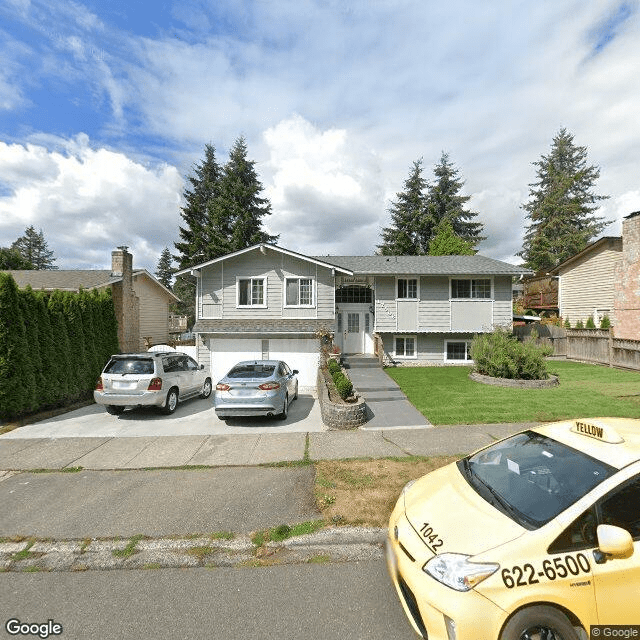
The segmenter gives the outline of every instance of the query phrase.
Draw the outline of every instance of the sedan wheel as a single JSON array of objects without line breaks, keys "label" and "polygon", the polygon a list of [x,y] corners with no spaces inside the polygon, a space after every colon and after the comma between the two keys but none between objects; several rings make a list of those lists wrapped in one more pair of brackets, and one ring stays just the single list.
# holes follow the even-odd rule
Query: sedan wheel
[{"label": "sedan wheel", "polygon": [[570,622],[565,615],[553,607],[543,606],[534,606],[520,611],[512,617],[505,627],[499,640],[578,640],[578,636]]},{"label": "sedan wheel", "polygon": [[288,394],[285,395],[285,396],[282,413],[277,416],[281,419],[284,420],[287,418],[288,414],[288,404],[289,406]]},{"label": "sedan wheel", "polygon": [[174,413],[177,407],[178,403],[178,391],[175,387],[170,389],[167,395],[166,401],[165,405],[162,412],[168,415]]},{"label": "sedan wheel", "polygon": [[212,391],[212,382],[210,378],[207,378],[204,383],[201,391],[200,398],[205,399],[206,399],[211,395]]}]

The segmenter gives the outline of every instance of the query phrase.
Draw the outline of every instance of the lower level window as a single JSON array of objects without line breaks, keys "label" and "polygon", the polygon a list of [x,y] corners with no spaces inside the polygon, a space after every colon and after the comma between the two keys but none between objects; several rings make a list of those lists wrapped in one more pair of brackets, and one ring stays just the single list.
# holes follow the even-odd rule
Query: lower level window
[{"label": "lower level window", "polygon": [[472,360],[470,352],[471,342],[463,341],[446,341],[446,361],[470,361]]},{"label": "lower level window", "polygon": [[395,357],[416,358],[416,336],[399,336],[395,338]]}]

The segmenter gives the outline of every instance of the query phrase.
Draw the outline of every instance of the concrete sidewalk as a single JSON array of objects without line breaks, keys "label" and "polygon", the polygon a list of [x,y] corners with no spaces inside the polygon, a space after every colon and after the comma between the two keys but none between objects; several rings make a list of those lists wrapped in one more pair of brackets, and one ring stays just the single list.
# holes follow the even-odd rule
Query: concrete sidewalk
[{"label": "concrete sidewalk", "polygon": [[75,467],[98,470],[113,469],[135,469],[192,466],[242,466],[294,461],[332,459],[398,457],[417,455],[428,456],[465,454],[532,425],[532,424],[465,425],[412,429],[337,431],[298,433],[237,435],[198,435],[145,437],[19,438],[19,430],[12,432],[13,438],[0,437],[0,470],[61,469]]}]

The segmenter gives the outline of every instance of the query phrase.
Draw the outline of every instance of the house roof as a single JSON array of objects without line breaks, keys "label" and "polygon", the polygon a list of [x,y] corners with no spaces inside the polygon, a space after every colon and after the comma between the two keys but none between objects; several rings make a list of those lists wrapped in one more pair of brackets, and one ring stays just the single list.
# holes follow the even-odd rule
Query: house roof
[{"label": "house roof", "polygon": [[272,250],[329,268],[337,269],[347,275],[363,274],[372,275],[408,274],[425,275],[511,275],[516,276],[532,273],[529,269],[479,255],[465,256],[308,256],[273,245],[262,243],[194,266],[177,272],[176,276],[190,273],[207,266],[255,250]]},{"label": "house roof", "polygon": [[354,275],[347,269],[326,261],[322,258],[315,258],[280,247],[266,243],[261,243],[214,259],[177,272],[173,275],[178,276],[188,274],[196,275],[192,272],[218,262],[226,260],[252,251],[259,250],[263,252],[267,250],[272,250],[287,255],[331,269],[337,269],[348,275]]},{"label": "house roof", "polygon": [[509,275],[516,276],[532,273],[529,269],[479,255],[465,256],[456,255],[448,256],[377,256],[326,256],[318,259],[347,268],[356,274],[383,275],[403,274],[422,275]]},{"label": "house roof", "polygon": [[613,245],[615,250],[622,251],[622,236],[605,236],[592,243],[579,252],[558,265],[548,273],[552,275],[558,275],[560,271],[565,269],[573,263],[588,254],[602,249],[609,245]]},{"label": "house roof", "polygon": [[[29,285],[35,290],[56,291],[77,291],[81,288],[86,290],[97,289],[108,287],[122,280],[122,276],[112,276],[111,270],[8,270],[4,273],[9,273],[14,279],[19,288],[24,288]],[[165,287],[145,269],[139,269],[132,272],[133,279],[139,276],[146,276],[168,295],[178,301],[178,297]]]}]

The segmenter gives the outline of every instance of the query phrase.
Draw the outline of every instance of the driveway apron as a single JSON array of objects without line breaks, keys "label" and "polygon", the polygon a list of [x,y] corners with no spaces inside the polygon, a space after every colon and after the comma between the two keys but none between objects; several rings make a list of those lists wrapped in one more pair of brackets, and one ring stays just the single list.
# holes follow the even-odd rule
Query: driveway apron
[{"label": "driveway apron", "polygon": [[400,428],[425,428],[433,425],[411,404],[396,382],[391,379],[384,371],[380,365],[377,358],[369,356],[349,354],[343,357],[343,364],[356,390],[365,398],[368,409],[369,421],[360,428],[366,430],[374,430]]}]

